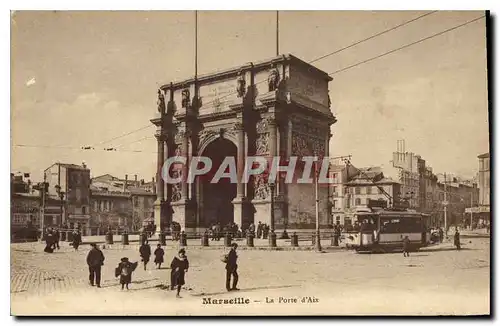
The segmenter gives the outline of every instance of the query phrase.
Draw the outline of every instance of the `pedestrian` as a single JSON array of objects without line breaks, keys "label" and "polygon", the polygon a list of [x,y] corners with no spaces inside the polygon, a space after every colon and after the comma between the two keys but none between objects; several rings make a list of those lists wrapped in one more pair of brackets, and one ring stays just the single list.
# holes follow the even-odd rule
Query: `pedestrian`
[{"label": "pedestrian", "polygon": [[97,285],[98,288],[100,288],[101,278],[101,267],[104,263],[105,258],[102,252],[95,243],[91,243],[91,249],[88,254],[86,259],[89,270],[89,282],[91,286]]},{"label": "pedestrian", "polygon": [[73,240],[72,244],[75,250],[76,251],[77,251],[79,246],[81,242],[81,234],[78,229],[73,232]]},{"label": "pedestrian", "polygon": [[215,229],[216,241],[220,241],[221,235],[220,236],[221,232],[221,227],[220,222],[217,222],[216,225]]},{"label": "pedestrian", "polygon": [[438,231],[439,235],[439,242],[442,243],[444,238],[444,232],[442,227],[440,227]]},{"label": "pedestrian", "polygon": [[259,238],[261,238],[263,229],[262,223],[259,221],[256,229],[257,229],[256,237]]},{"label": "pedestrian", "polygon": [[161,267],[161,265],[164,261],[164,251],[161,247],[161,244],[158,244],[156,250],[154,251],[155,259],[154,261],[157,266],[158,269],[162,268]]},{"label": "pedestrian", "polygon": [[403,253],[404,257],[409,257],[410,245],[410,241],[408,236],[405,236],[404,240],[403,238]]},{"label": "pedestrian", "polygon": [[249,234],[250,234],[255,237],[255,233],[256,229],[255,224],[252,222],[249,227],[248,230]]},{"label": "pedestrian", "polygon": [[48,230],[45,236],[46,245],[44,249],[44,252],[51,253],[53,253],[54,250],[53,245],[53,238],[54,238],[50,230]]},{"label": "pedestrian", "polygon": [[129,289],[129,284],[131,283],[132,279],[132,275],[133,271],[137,268],[139,262],[131,263],[127,257],[123,257],[115,270],[115,277],[120,277],[121,290],[123,290],[125,286],[128,291]]},{"label": "pedestrian", "polygon": [[177,292],[176,297],[181,299],[180,292],[181,288],[185,283],[185,275],[189,268],[189,262],[185,253],[185,249],[179,249],[178,256],[174,257],[171,263],[171,290],[174,290],[175,286],[177,288]]},{"label": "pedestrian", "polygon": [[146,229],[145,231],[144,229],[140,236],[140,240],[141,246],[147,243],[148,243],[148,238]]},{"label": "pedestrian", "polygon": [[59,243],[60,239],[60,233],[59,229],[55,229],[54,236],[55,245],[58,250],[60,249]]},{"label": "pedestrian", "polygon": [[456,246],[457,250],[460,250],[461,249],[460,240],[460,234],[457,228],[456,227],[456,231],[454,237],[454,245]]},{"label": "pedestrian", "polygon": [[339,239],[341,235],[340,223],[338,220],[337,223],[334,228],[334,246],[339,246]]},{"label": "pedestrian", "polygon": [[[237,263],[237,259],[238,257],[236,251],[237,247],[237,243],[232,243],[231,248],[225,259],[226,263],[226,287],[227,291],[235,291],[240,290],[237,288],[238,278],[237,267],[238,267]],[[231,275],[233,278],[232,287],[230,287],[231,279]]]},{"label": "pedestrian", "polygon": [[151,254],[151,248],[149,244],[147,243],[145,243],[141,245],[139,249],[141,259],[143,262],[144,266],[144,270],[146,270],[147,263],[149,262]]}]

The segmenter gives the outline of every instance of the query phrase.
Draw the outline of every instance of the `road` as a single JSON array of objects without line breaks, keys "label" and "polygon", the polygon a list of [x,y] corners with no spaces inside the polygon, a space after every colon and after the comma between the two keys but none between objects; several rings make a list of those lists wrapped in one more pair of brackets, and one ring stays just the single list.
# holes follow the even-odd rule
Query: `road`
[{"label": "road", "polygon": [[[77,253],[67,244],[53,254],[44,253],[42,244],[11,244],[11,312],[15,315],[50,315],[54,314],[73,315],[223,315],[280,315],[303,314],[348,315],[446,315],[489,314],[490,296],[490,239],[462,239],[464,250],[454,251],[450,242],[424,249],[405,259],[401,253],[383,254],[359,254],[345,250],[337,250],[320,253],[308,251],[239,250],[240,291],[227,293],[224,286],[225,278],[224,264],[220,261],[224,248],[205,249],[188,247],[187,252],[191,267],[186,276],[187,283],[180,299],[175,299],[175,293],[168,290],[170,270],[166,268],[157,271],[151,263],[146,272],[139,268],[134,274],[130,291],[121,291],[113,270],[122,256],[127,256],[133,261],[140,260],[136,244],[126,249],[117,247],[103,250],[106,258],[101,289],[89,286],[85,258],[90,246],[82,246]],[[250,304],[203,304],[204,299],[230,299],[235,297],[248,299]],[[168,264],[177,251],[177,246],[167,243],[165,259]],[[301,303],[303,298],[310,302]]]}]

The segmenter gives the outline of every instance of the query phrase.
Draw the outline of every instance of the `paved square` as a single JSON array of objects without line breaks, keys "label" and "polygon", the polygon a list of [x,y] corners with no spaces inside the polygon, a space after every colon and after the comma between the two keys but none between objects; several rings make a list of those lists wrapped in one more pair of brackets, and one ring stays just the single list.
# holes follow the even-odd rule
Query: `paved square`
[{"label": "paved square", "polygon": [[[102,270],[103,280],[101,289],[89,286],[87,265],[85,259],[90,246],[84,244],[77,253],[66,243],[53,254],[44,253],[42,244],[11,244],[11,310],[14,315],[36,314],[145,315],[254,315],[329,314],[333,315],[384,314],[442,315],[490,314],[490,249],[489,238],[462,239],[464,250],[455,251],[450,243],[427,248],[404,259],[401,253],[383,254],[358,254],[352,251],[338,250],[321,253],[309,251],[285,251],[239,250],[240,292],[226,293],[225,288],[225,269],[220,259],[224,251],[223,247],[206,249],[191,246],[186,249],[191,266],[186,276],[186,288],[180,294],[184,297],[176,300],[174,292],[167,289],[170,276],[169,264],[178,247],[168,241],[165,257],[166,266],[159,271],[151,264],[146,272],[139,267],[134,274],[130,291],[121,291],[114,270],[121,257],[126,256],[133,261],[140,261],[137,244],[132,244],[126,249],[103,249],[106,259]],[[203,304],[204,298],[212,300],[238,298],[249,299],[250,304]]]}]

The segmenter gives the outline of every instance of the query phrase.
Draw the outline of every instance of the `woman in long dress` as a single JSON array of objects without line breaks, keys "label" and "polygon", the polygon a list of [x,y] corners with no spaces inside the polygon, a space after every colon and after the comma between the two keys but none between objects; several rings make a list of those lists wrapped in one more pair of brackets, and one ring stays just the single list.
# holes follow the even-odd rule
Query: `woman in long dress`
[{"label": "woman in long dress", "polygon": [[180,292],[181,288],[185,283],[185,274],[188,270],[189,266],[189,263],[184,249],[180,249],[178,256],[174,257],[171,263],[171,291],[177,286],[177,292],[176,297],[180,299]]},{"label": "woman in long dress", "polygon": [[154,261],[157,266],[158,269],[162,268],[161,267],[161,265],[164,261],[164,251],[161,247],[161,244],[158,244],[156,250],[154,251],[155,259]]}]

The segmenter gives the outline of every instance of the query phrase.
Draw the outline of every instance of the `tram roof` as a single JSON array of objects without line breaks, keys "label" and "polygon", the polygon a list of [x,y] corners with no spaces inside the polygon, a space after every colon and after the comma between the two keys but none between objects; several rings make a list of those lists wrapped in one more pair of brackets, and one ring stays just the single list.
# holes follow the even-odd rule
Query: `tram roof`
[{"label": "tram roof", "polygon": [[360,216],[374,216],[374,215],[378,216],[399,217],[429,217],[429,214],[414,211],[402,210],[376,210],[378,211],[366,212],[358,212],[357,215]]}]

